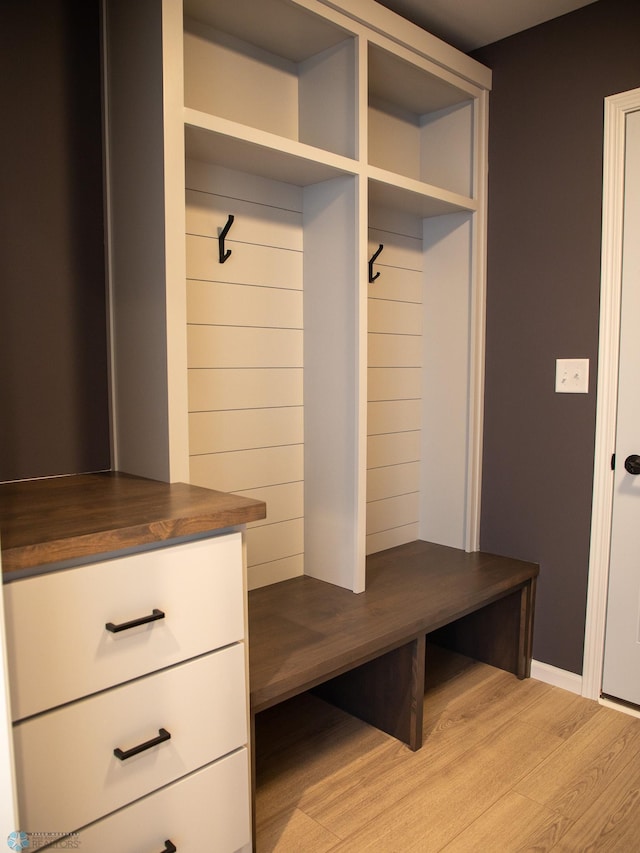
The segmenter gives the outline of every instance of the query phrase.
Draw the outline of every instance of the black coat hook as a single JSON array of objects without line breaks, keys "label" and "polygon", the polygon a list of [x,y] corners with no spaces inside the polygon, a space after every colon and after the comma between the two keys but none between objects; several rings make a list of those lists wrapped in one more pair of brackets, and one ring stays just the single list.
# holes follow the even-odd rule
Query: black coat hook
[{"label": "black coat hook", "polygon": [[232,253],[230,249],[225,251],[224,241],[229,230],[234,221],[234,215],[229,214],[227,222],[219,235],[219,262],[224,263]]},{"label": "black coat hook", "polygon": [[373,282],[380,276],[380,271],[373,275],[373,265],[375,261],[380,254],[384,247],[383,244],[379,244],[379,248],[373,255],[369,261],[369,283]]}]

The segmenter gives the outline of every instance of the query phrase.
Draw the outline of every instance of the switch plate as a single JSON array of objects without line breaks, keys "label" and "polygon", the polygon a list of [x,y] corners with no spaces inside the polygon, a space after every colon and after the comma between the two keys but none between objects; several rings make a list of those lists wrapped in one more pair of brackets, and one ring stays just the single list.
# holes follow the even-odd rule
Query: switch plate
[{"label": "switch plate", "polygon": [[559,393],[588,393],[589,379],[589,359],[556,359],[556,380],[555,391]]}]

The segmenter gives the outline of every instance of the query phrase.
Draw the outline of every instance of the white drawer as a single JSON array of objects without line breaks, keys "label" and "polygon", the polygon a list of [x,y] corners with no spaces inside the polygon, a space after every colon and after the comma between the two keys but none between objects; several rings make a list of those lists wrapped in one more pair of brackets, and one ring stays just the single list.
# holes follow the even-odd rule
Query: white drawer
[{"label": "white drawer", "polygon": [[[28,831],[50,830],[57,827],[67,832],[85,825],[247,743],[247,724],[244,644],[240,643],[25,721],[14,726],[14,740],[20,823]],[[115,748],[127,751],[157,737],[161,729],[168,731],[172,738],[129,758],[121,761],[114,753]]]},{"label": "white drawer", "polygon": [[[244,638],[244,604],[241,532],[222,536],[177,545],[13,582],[5,586],[8,656],[13,720],[17,720]],[[107,622],[117,626],[151,614],[157,608],[166,617],[143,625],[114,633],[104,628]]]},{"label": "white drawer", "polygon": [[167,848],[164,843],[169,840],[180,853],[232,853],[239,850],[250,850],[251,835],[249,801],[248,756],[245,748],[147,797],[80,831],[77,838],[79,849],[85,853],[97,853],[117,849],[119,853],[160,853]]}]

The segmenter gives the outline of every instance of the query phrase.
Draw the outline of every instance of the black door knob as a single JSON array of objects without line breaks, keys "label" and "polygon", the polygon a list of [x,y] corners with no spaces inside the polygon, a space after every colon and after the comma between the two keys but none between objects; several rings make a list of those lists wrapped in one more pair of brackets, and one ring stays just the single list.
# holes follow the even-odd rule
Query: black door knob
[{"label": "black door knob", "polygon": [[632,475],[636,475],[640,474],[640,455],[632,454],[627,457],[624,464],[626,471]]}]

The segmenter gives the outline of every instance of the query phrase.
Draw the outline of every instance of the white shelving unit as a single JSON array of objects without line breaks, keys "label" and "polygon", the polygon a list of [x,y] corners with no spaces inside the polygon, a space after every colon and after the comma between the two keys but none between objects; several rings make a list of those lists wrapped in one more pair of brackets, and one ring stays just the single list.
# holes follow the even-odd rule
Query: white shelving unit
[{"label": "white shelving unit", "polygon": [[[114,431],[118,469],[158,479],[179,480],[258,497],[267,502],[267,519],[248,530],[249,584],[253,587],[305,573],[360,592],[364,588],[365,554],[418,538],[472,550],[477,547],[483,353],[487,99],[490,71],[370,0],[236,0],[227,3],[208,0],[106,0],[106,67],[114,370]],[[230,256],[221,264],[217,237],[231,214],[234,218],[224,242]],[[378,278],[368,283],[368,261],[381,243],[384,247],[373,265]]]}]

